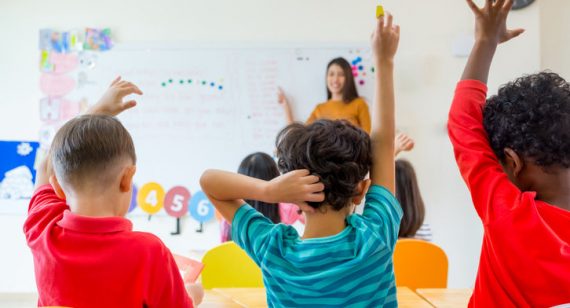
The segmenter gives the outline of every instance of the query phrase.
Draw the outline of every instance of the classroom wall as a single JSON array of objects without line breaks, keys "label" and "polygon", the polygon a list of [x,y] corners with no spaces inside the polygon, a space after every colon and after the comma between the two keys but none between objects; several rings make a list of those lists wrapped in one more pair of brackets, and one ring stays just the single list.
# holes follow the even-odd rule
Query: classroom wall
[{"label": "classroom wall", "polygon": [[545,0],[540,2],[540,18],[541,62],[541,69],[549,69],[560,74],[566,79],[570,79],[570,20],[567,16],[567,13],[570,12],[570,1],[564,0]]},{"label": "classroom wall", "polygon": [[[181,0],[75,1],[53,0],[48,3],[26,0],[0,2],[0,29],[4,29],[3,47],[0,52],[0,139],[35,139],[39,128],[38,109],[38,29],[45,27],[62,29],[105,26],[113,29],[114,36],[118,42],[194,41],[223,43],[232,42],[367,42],[373,25],[376,0],[290,0],[286,1],[266,0],[227,0],[193,1]],[[471,14],[463,1],[437,0],[384,0],[383,4],[397,15],[397,22],[402,24],[402,38],[397,62],[398,88],[397,99],[405,106],[398,109],[398,125],[417,140],[416,150],[407,156],[416,167],[427,208],[427,221],[432,224],[435,242],[446,250],[450,262],[449,287],[471,287],[476,273],[481,243],[482,228],[472,207],[468,193],[458,173],[445,129],[446,116],[455,85],[466,59],[452,56],[452,43],[472,32],[473,24]],[[523,37],[499,49],[490,80],[491,92],[499,84],[523,73],[537,71],[545,62],[540,46],[548,43],[540,40],[543,13],[536,4],[524,10],[512,14],[511,24],[528,28]],[[23,214],[0,216],[0,229],[4,253],[0,255],[0,292],[35,290],[31,256],[25,244],[21,230]]]}]

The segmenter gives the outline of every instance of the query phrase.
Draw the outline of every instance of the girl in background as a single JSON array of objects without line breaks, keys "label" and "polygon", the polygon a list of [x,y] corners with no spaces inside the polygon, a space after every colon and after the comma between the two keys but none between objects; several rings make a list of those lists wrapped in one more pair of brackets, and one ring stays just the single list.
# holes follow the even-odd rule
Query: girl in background
[{"label": "girl in background", "polygon": [[[320,119],[325,119],[334,120],[343,119],[348,121],[358,127],[370,134],[371,124],[369,109],[367,103],[358,94],[351,67],[348,61],[341,57],[331,60],[327,66],[326,80],[327,92],[327,101],[316,106],[306,122],[308,124]],[[284,106],[288,124],[294,123],[291,107],[283,91],[278,88],[278,102]]]},{"label": "girl in background", "polygon": [[[266,153],[258,152],[246,156],[242,161],[238,169],[238,173],[249,176],[268,181],[280,175],[277,165],[272,157]],[[293,225],[297,220],[304,224],[304,217],[298,212],[298,208],[295,204],[280,203],[282,204],[266,203],[261,201],[251,200],[244,200],[262,214],[270,219],[274,223],[283,223]],[[221,228],[221,242],[231,241],[231,225],[226,221],[222,219]]]},{"label": "girl in background", "polygon": [[428,241],[432,241],[432,234],[430,225],[424,223],[425,213],[425,206],[418,187],[416,175],[412,165],[408,160],[398,159],[396,162],[396,197],[400,203],[403,210],[403,216],[400,224],[400,228],[398,238],[414,238]]}]

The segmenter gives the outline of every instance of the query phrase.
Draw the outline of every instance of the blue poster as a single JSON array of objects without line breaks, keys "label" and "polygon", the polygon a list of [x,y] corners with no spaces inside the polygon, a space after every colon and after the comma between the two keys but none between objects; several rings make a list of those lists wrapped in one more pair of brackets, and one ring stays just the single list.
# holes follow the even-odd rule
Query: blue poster
[{"label": "blue poster", "polygon": [[0,199],[24,199],[31,198],[34,189],[35,177],[36,171],[34,167],[37,150],[39,147],[39,142],[17,141],[0,141]]}]

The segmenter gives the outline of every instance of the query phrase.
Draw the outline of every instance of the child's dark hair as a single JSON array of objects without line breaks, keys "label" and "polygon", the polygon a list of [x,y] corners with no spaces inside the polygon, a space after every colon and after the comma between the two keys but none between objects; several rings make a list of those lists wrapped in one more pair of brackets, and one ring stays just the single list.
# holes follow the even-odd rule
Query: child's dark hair
[{"label": "child's dark hair", "polygon": [[[238,173],[252,177],[268,181],[278,177],[280,174],[276,164],[272,157],[265,153],[258,152],[246,156],[242,161],[238,169]],[[249,204],[268,218],[275,223],[279,223],[281,221],[278,204],[268,203],[255,200],[244,200]]]},{"label": "child's dark hair", "polygon": [[[356,86],[351,66],[347,60],[341,57],[339,57],[330,61],[327,66],[327,76],[329,70],[332,65],[337,65],[341,67],[344,73],[345,79],[344,85],[342,91],[343,100],[345,103],[349,103],[355,99],[359,97]],[[327,85],[327,99],[331,100],[332,95]]]},{"label": "child's dark hair", "polygon": [[104,172],[122,159],[130,159],[134,165],[136,161],[135,148],[130,134],[115,117],[101,115],[83,115],[69,121],[61,127],[55,136],[51,146],[51,160],[59,180],[70,184],[75,188],[79,188],[83,185],[91,185],[84,178],[94,177],[99,178],[103,183],[112,180],[106,178]]},{"label": "child's dark hair", "polygon": [[313,174],[319,176],[320,180],[324,185],[325,200],[321,202],[308,202],[311,207],[318,208],[325,204],[329,204],[333,209],[338,211],[350,204],[350,199],[358,195],[356,188],[358,183],[363,180],[369,171],[372,163],[370,136],[364,131],[343,120],[318,120],[309,125],[305,125],[298,123],[289,125],[279,133],[276,143],[279,168],[283,173],[299,169],[307,169]]},{"label": "child's dark hair", "polygon": [[395,195],[399,202],[403,210],[403,215],[400,226],[398,237],[413,237],[423,224],[425,216],[425,206],[418,187],[416,175],[412,164],[406,160],[398,159],[395,164],[396,168],[396,191]]},{"label": "child's dark hair", "polygon": [[489,98],[484,108],[484,126],[489,138],[491,147],[496,155],[503,162],[505,158],[504,149],[508,147],[521,156],[532,159],[538,166],[570,168],[570,84],[556,73],[546,71],[521,77],[504,85],[499,89],[498,94]]}]

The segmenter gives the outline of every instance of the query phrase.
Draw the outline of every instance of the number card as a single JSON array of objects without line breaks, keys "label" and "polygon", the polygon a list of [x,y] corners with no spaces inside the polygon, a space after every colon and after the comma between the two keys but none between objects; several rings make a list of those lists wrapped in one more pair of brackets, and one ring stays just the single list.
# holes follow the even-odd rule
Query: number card
[{"label": "number card", "polygon": [[165,200],[164,206],[165,210],[170,216],[179,218],[185,215],[188,210],[188,204],[190,200],[191,194],[189,190],[184,187],[180,186],[175,186],[168,191],[166,195]]},{"label": "number card", "polygon": [[142,186],[139,191],[137,199],[138,204],[142,210],[149,214],[154,214],[158,212],[163,208],[164,202],[165,192],[163,188],[160,184],[154,182],[150,182]]}]

